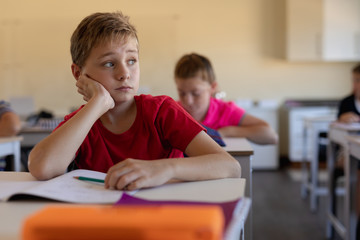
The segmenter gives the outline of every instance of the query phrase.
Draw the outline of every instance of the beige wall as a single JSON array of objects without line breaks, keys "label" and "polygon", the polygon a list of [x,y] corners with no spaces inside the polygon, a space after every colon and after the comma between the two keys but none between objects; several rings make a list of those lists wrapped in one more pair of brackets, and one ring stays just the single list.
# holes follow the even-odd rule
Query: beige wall
[{"label": "beige wall", "polygon": [[71,107],[80,105],[83,101],[76,91],[75,82],[70,71],[69,39],[73,30],[82,18],[91,13],[98,11],[110,11],[121,10],[129,16],[138,29],[141,47],[140,51],[141,63],[141,84],[145,89],[150,88],[152,94],[167,94],[177,99],[176,91],[173,80],[173,69],[177,59],[183,54],[193,51],[206,55],[212,60],[221,89],[227,93],[227,99],[248,98],[255,100],[274,99],[280,103],[287,98],[315,99],[324,98],[339,98],[350,92],[350,70],[355,63],[326,63],[322,62],[292,63],[288,62],[281,57],[284,51],[284,0],[196,0],[171,1],[167,0],[136,0],[132,1],[114,0],[93,1],[89,0],[64,0],[60,1],[38,0],[31,1],[23,0],[0,0],[0,97],[6,99],[12,96],[34,96],[36,107],[54,110],[58,114],[67,113]]}]

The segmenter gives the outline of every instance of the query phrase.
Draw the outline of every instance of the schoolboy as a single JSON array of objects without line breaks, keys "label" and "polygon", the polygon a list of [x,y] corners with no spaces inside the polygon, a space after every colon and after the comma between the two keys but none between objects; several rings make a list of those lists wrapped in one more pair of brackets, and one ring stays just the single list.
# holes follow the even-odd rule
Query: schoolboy
[{"label": "schoolboy", "polygon": [[[231,177],[240,177],[241,168],[238,162],[217,145],[189,115],[173,100],[166,96],[136,95],[139,84],[139,55],[138,40],[135,28],[129,23],[129,19],[120,12],[114,13],[96,13],[84,18],[73,34],[71,40],[71,52],[73,63],[71,67],[78,91],[87,103],[74,112],[67,116],[54,132],[34,147],[29,156],[29,170],[38,179],[45,180],[65,173],[71,162],[77,168],[88,169],[106,172],[105,187],[131,190],[160,185],[170,181],[191,181]],[[189,158],[181,158],[184,151]]]},{"label": "schoolboy", "polygon": [[276,132],[264,121],[249,114],[246,114],[244,109],[239,107],[233,102],[226,102],[214,97],[218,87],[213,68],[209,59],[204,56],[194,53],[183,55],[178,61],[175,68],[175,80],[177,87],[180,103],[184,108],[188,112],[199,122],[208,127],[218,131],[222,137],[244,137],[257,144],[276,144],[278,140]]}]

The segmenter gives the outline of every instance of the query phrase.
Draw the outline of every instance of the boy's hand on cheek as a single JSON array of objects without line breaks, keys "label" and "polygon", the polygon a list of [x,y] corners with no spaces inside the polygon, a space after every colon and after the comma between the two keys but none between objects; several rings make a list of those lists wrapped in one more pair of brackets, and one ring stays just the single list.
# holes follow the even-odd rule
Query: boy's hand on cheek
[{"label": "boy's hand on cheek", "polygon": [[84,100],[87,102],[92,98],[97,96],[101,98],[103,103],[110,109],[114,107],[115,103],[108,91],[104,88],[104,86],[94,79],[92,78],[87,74],[81,74],[79,78],[76,83],[77,89],[78,87],[78,92],[82,95]]},{"label": "boy's hand on cheek", "polygon": [[171,173],[171,167],[162,160],[156,160],[150,161],[130,159],[126,159],[110,168],[105,179],[105,188],[112,188],[122,190],[133,190],[161,185],[167,182],[172,178]]}]

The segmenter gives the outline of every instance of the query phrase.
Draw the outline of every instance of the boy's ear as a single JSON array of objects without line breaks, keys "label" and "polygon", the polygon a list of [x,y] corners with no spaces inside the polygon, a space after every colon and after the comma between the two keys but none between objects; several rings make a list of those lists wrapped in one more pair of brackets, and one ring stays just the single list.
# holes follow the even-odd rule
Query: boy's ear
[{"label": "boy's ear", "polygon": [[211,82],[211,93],[212,95],[216,94],[218,90],[218,86],[217,82],[213,82],[212,84]]},{"label": "boy's ear", "polygon": [[81,74],[81,69],[78,65],[77,66],[74,62],[71,66],[72,73],[75,79],[78,80]]}]

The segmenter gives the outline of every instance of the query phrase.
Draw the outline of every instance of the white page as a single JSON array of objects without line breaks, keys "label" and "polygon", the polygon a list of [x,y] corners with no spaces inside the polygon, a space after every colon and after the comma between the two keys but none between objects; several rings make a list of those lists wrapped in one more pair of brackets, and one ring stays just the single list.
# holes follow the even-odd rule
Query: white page
[{"label": "white page", "polygon": [[39,183],[36,181],[1,181],[0,184],[0,200],[6,201],[8,197],[15,193],[20,192],[26,189],[36,186]]},{"label": "white page", "polygon": [[[9,185],[5,188],[9,190],[4,192],[11,193],[10,189],[14,187],[14,190],[11,195],[18,194],[24,194],[42,197],[60,201],[78,203],[114,203],[119,200],[122,195],[122,191],[105,189],[103,184],[75,179],[74,176],[81,176],[101,179],[105,178],[106,174],[99,172],[87,170],[75,170],[47,181],[25,182],[7,182]],[[6,197],[1,189],[0,197],[8,199],[11,196]],[[20,183],[25,184],[23,190],[19,191],[20,187]],[[6,184],[4,181],[2,185]]]}]

